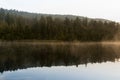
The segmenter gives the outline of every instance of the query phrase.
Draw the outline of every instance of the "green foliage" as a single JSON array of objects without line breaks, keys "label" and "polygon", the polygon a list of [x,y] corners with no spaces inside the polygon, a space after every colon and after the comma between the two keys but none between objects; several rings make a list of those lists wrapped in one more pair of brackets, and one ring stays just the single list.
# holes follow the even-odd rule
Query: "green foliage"
[{"label": "green foliage", "polygon": [[76,19],[70,19],[67,17],[63,19],[58,18],[54,18],[51,16],[41,16],[41,18],[40,19],[36,17],[37,18],[28,18],[18,15],[12,14],[14,15],[5,12],[4,9],[0,9],[0,39],[7,40],[18,40],[29,39],[46,40],[55,40],[72,41],[76,40],[79,41],[98,41],[107,40],[111,40],[113,39],[115,34],[118,32],[118,28],[120,25],[114,22],[110,21],[105,21],[97,20],[99,21],[92,19],[84,18],[80,19],[79,17],[76,17]]}]

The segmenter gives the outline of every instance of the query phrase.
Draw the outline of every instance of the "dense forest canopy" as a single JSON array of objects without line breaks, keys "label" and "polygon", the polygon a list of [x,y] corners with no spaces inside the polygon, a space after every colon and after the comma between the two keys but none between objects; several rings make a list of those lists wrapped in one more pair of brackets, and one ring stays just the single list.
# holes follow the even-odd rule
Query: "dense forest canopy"
[{"label": "dense forest canopy", "polygon": [[[17,14],[22,12],[15,11],[18,12],[14,14],[15,10],[12,14],[11,10],[0,9],[0,39],[3,40],[34,40],[54,40],[71,41],[99,41],[110,40],[114,40],[115,35],[119,32],[119,28],[120,24],[112,21],[104,20],[101,19],[101,20],[86,18],[75,17],[75,18],[64,17],[64,19],[59,17],[54,17],[50,15],[45,16],[43,15],[38,18],[37,16],[32,17],[30,18],[22,16],[22,14],[20,15]],[[30,14],[32,14],[31,12]]]}]

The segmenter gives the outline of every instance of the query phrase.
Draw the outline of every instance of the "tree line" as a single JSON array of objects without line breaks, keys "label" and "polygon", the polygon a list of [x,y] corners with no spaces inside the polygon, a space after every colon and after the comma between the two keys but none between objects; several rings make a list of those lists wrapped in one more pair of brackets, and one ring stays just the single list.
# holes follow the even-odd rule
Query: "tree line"
[{"label": "tree line", "polygon": [[118,31],[120,25],[118,23],[111,21],[106,21],[91,19],[86,18],[82,19],[81,19],[78,17],[75,18],[77,19],[70,19],[69,17],[65,17],[65,19],[55,18],[54,18],[51,16],[46,16],[48,17],[42,16],[40,17],[42,18],[36,18],[38,17],[32,18],[26,18],[22,16],[13,14],[9,14],[9,12],[6,13],[4,10],[5,9],[0,9],[0,39],[3,40],[26,40],[24,39],[30,40],[36,39],[34,40],[54,40],[71,41],[96,41],[111,40],[115,37],[114,36]]}]

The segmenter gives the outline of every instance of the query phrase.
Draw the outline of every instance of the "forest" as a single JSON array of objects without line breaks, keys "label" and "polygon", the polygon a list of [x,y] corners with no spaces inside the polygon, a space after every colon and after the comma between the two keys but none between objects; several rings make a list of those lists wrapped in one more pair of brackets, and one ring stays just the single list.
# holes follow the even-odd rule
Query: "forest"
[{"label": "forest", "polygon": [[9,10],[7,13],[4,9],[0,9],[0,40],[52,40],[69,41],[99,41],[114,40],[114,36],[119,32],[119,28],[120,24],[116,22],[112,21],[105,21],[93,19],[83,18],[82,19],[78,17],[77,17],[74,19],[68,18],[70,17],[66,17],[63,19],[59,18],[59,17],[54,18],[50,15],[46,16],[41,16],[40,18],[36,17],[30,18],[24,17],[20,15],[14,14],[9,13]]}]

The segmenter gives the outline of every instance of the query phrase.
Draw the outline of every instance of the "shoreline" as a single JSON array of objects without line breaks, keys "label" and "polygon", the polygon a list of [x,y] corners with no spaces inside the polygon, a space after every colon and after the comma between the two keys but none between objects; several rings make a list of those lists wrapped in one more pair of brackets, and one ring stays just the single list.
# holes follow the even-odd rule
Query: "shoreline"
[{"label": "shoreline", "polygon": [[77,44],[75,45],[79,44],[77,45],[82,44],[84,44],[82,45],[87,44],[119,44],[120,46],[120,41],[67,41],[53,40],[15,40],[11,41],[7,40],[0,40],[0,44],[2,44],[6,43],[7,44],[8,43],[13,44],[11,43],[15,44],[19,43],[20,44]]}]

